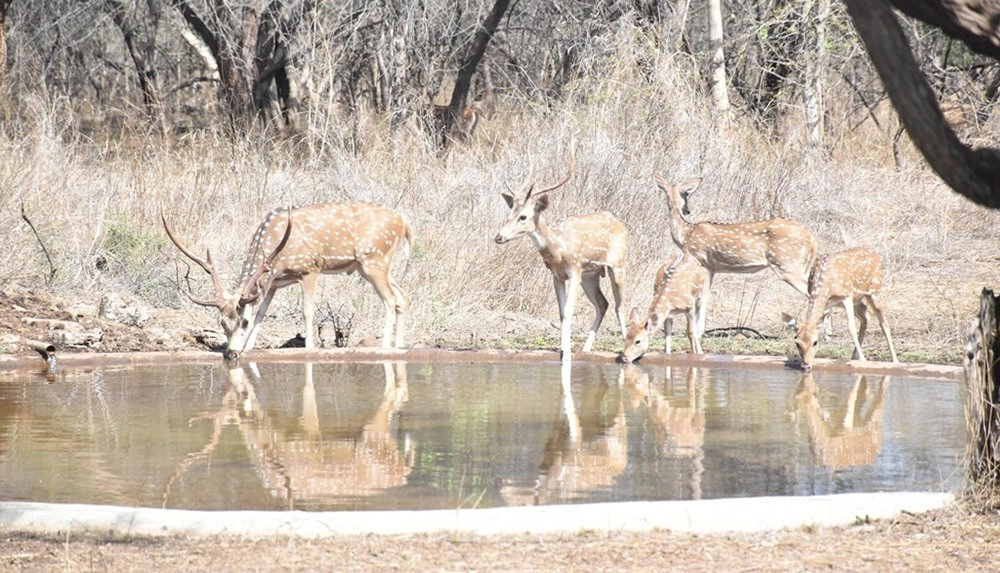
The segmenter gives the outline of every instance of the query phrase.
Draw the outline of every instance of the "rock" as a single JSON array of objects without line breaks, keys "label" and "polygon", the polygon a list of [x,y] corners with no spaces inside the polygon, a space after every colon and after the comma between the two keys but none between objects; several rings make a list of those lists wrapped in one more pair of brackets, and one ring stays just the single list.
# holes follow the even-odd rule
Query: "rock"
[{"label": "rock", "polygon": [[123,293],[105,293],[100,300],[98,315],[102,318],[129,326],[141,326],[151,318],[149,306],[133,296]]},{"label": "rock", "polygon": [[92,303],[82,302],[78,302],[67,307],[66,310],[71,316],[78,319],[81,318],[87,318],[91,319],[97,317],[99,310],[98,306]]}]

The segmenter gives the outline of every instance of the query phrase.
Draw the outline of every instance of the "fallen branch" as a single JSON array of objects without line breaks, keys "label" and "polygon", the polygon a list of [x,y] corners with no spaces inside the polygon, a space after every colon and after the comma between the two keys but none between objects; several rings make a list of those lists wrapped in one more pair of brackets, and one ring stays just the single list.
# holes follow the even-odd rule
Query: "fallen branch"
[{"label": "fallen branch", "polygon": [[48,262],[50,269],[49,275],[45,282],[46,285],[51,284],[56,272],[52,259],[39,233],[33,224],[27,216],[24,205],[22,200],[21,207],[21,216],[31,229],[35,236]]}]

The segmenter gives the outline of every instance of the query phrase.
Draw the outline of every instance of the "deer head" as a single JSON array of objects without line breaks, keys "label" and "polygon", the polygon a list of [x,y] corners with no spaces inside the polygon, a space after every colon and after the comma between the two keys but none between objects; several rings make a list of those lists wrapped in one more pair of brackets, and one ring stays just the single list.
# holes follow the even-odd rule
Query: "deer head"
[{"label": "deer head", "polygon": [[669,204],[677,208],[680,213],[685,216],[691,215],[688,203],[690,197],[697,189],[702,181],[701,177],[687,180],[677,184],[671,184],[664,179],[658,174],[654,174],[654,179],[657,185],[667,196]]},{"label": "deer head", "polygon": [[[203,260],[191,253],[176,237],[172,228],[161,212],[161,219],[167,234],[173,244],[187,257],[197,264],[211,276],[214,289],[214,298],[199,298],[194,295],[190,279],[190,268],[185,276],[188,288],[187,296],[193,302],[203,306],[219,308],[220,314],[220,324],[227,339],[226,358],[236,358],[237,349],[242,349],[249,331],[249,324],[256,305],[262,297],[264,292],[260,285],[261,279],[271,271],[275,257],[279,254],[286,244],[291,232],[291,207],[287,211],[288,221],[281,239],[275,249],[267,255],[254,271],[246,275],[239,288],[235,293],[230,293],[225,289],[212,261],[210,250],[206,249],[206,256]],[[250,255],[259,247],[262,237],[258,235],[251,246]]]},{"label": "deer head", "polygon": [[660,328],[661,317],[655,312],[648,316],[641,314],[638,308],[633,307],[630,314],[628,331],[626,335],[622,359],[625,363],[632,363],[648,351],[651,334]]},{"label": "deer head", "polygon": [[548,185],[536,190],[534,176],[535,166],[533,162],[525,179],[513,194],[500,193],[511,209],[511,213],[495,238],[496,243],[501,244],[531,233],[537,229],[540,215],[550,204],[548,193],[564,185],[572,177],[575,167],[575,148],[569,160],[568,172],[564,178],[556,183]]}]

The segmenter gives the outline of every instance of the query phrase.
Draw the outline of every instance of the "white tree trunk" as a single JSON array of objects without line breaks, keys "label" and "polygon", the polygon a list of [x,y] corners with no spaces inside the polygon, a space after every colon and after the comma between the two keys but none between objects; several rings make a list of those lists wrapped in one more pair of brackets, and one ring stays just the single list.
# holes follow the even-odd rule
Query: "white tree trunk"
[{"label": "white tree trunk", "polygon": [[806,54],[804,69],[803,102],[805,126],[806,153],[808,158],[814,158],[822,148],[823,138],[823,129],[822,120],[824,113],[822,90],[822,80],[826,67],[826,49],[825,44],[826,26],[830,10],[830,0],[819,0],[815,19],[811,15],[813,3],[811,0],[805,3],[802,16],[802,23],[811,30],[813,51]]},{"label": "white tree trunk", "polygon": [[709,10],[710,42],[713,52],[710,65],[711,69],[710,87],[715,108],[720,114],[724,120],[728,120],[730,111],[730,105],[728,97],[723,47],[723,30],[721,0],[709,0]]}]

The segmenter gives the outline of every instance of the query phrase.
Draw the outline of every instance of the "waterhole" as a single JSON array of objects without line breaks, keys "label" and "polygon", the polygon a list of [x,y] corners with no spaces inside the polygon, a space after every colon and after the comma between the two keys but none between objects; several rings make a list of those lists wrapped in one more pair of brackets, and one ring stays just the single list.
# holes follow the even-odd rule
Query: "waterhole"
[{"label": "waterhole", "polygon": [[0,500],[200,509],[342,510],[438,509],[647,500],[678,500],[757,496],[801,496],[850,492],[957,491],[963,483],[964,419],[958,383],[915,378],[784,371],[578,363],[566,371],[557,363],[427,363],[394,361],[361,363],[260,363],[231,368],[222,365],[182,364],[119,368],[63,370],[50,380],[31,374],[0,374]]}]

